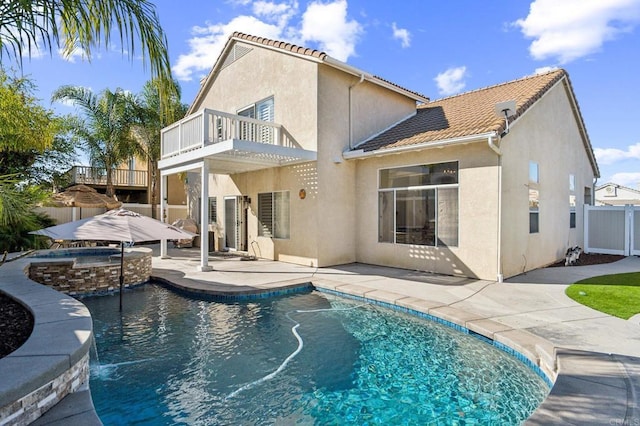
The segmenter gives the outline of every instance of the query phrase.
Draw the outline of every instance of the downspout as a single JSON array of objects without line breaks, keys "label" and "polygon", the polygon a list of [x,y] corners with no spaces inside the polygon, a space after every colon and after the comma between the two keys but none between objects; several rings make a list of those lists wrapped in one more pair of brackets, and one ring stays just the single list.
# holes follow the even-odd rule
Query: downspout
[{"label": "downspout", "polygon": [[496,279],[499,283],[503,282],[502,262],[501,245],[502,223],[502,153],[498,145],[494,144],[494,139],[499,139],[499,135],[495,134],[487,138],[487,142],[490,149],[496,153],[498,157],[498,203],[497,226],[497,254],[496,265],[497,275]]},{"label": "downspout", "polygon": [[363,82],[365,78],[365,74],[360,74],[360,77],[359,81],[351,85],[348,89],[348,110],[349,118],[348,116],[349,130],[349,150],[353,149],[353,140],[352,109],[352,89]]}]

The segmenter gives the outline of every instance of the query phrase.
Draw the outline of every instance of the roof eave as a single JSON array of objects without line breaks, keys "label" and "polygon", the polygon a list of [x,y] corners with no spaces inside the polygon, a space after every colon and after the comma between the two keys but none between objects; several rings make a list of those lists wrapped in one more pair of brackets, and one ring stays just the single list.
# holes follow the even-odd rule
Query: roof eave
[{"label": "roof eave", "polygon": [[391,154],[398,154],[406,152],[416,151],[435,148],[441,148],[449,146],[458,145],[481,142],[485,142],[491,138],[499,138],[499,134],[494,131],[460,137],[426,142],[415,144],[384,149],[366,151],[362,150],[346,151],[342,154],[343,158],[347,160],[354,159],[360,159],[383,156]]}]

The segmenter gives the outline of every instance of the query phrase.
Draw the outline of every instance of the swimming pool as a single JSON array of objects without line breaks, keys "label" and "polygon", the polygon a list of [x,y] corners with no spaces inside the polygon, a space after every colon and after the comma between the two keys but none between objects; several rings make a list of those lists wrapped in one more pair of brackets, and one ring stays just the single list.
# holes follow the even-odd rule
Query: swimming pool
[{"label": "swimming pool", "polygon": [[90,386],[96,409],[104,424],[288,424],[518,424],[528,417],[548,394],[549,388],[543,379],[515,358],[477,339],[436,323],[379,307],[316,292],[241,303],[222,303],[186,298],[157,285],[147,285],[125,294],[125,310],[120,319],[117,296],[83,298],[93,317],[99,363],[93,355]]}]

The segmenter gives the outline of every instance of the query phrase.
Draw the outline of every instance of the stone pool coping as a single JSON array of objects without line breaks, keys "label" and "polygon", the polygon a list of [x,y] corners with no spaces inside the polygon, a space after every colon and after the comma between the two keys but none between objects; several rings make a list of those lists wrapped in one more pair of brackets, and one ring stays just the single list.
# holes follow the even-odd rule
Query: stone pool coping
[{"label": "stone pool coping", "polygon": [[[155,267],[153,276],[175,284],[183,290],[227,297],[231,294],[245,295],[276,291],[281,285],[292,291],[299,286],[312,285],[322,291],[336,292],[430,315],[487,337],[520,353],[556,380],[548,397],[525,424],[625,424],[640,420],[637,401],[640,390],[640,359],[628,354],[619,355],[564,347],[539,336],[523,327],[511,326],[494,319],[495,313],[478,314],[478,309],[462,309],[468,301],[473,301],[494,288],[503,293],[509,284],[467,280],[467,283],[429,287],[424,296],[412,294],[417,281],[433,286],[430,282],[446,284],[441,278],[433,275],[357,264],[347,272],[333,268],[306,268],[274,262],[216,262],[216,271],[196,272],[194,258],[160,260],[154,257]],[[89,421],[82,424],[101,424],[91,404],[91,413],[85,411],[90,397],[89,390],[81,389],[75,394],[71,394],[34,424],[54,424],[61,418],[76,415],[88,415]],[[544,307],[530,305],[533,301],[525,294],[512,302],[515,306],[537,314],[546,315]],[[4,283],[18,281],[19,273],[7,274],[6,264],[0,271],[0,290],[11,289]],[[70,398],[82,399],[81,409],[66,401]],[[636,336],[640,343],[640,333],[633,335],[630,350],[634,355]],[[577,318],[562,318],[559,326],[575,322]],[[380,277],[381,271],[386,271],[387,277]],[[611,336],[616,337],[616,330],[611,329]],[[563,330],[558,330],[558,336],[562,337]],[[2,366],[3,357],[0,361],[0,375]]]},{"label": "stone pool coping", "polygon": [[[89,364],[89,353],[92,335],[92,321],[88,310],[80,301],[32,281],[27,276],[26,270],[31,262],[28,258],[7,262],[0,269],[0,291],[22,304],[30,311],[34,319],[34,327],[29,339],[19,348],[0,360],[0,425],[11,424],[30,424],[66,397],[75,393],[86,396],[87,392],[83,393],[88,382]],[[84,410],[81,423],[85,425],[102,424],[96,415],[90,397],[73,408],[76,412]]]}]

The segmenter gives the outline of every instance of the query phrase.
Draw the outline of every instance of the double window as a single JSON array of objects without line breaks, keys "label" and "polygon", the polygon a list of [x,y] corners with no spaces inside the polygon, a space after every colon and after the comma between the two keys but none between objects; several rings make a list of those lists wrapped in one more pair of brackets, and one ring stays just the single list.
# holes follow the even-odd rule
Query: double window
[{"label": "double window", "polygon": [[[240,129],[240,139],[264,143],[274,143],[274,128],[271,126],[259,125],[255,123],[245,122],[241,122]],[[270,97],[242,109],[237,112],[238,115],[249,118],[269,122],[274,122],[274,98]]]},{"label": "double window", "polygon": [[378,208],[379,215],[378,228],[378,242],[434,246],[458,246],[458,165],[457,161],[439,164],[411,166],[379,170],[379,185]]},{"label": "double window", "polygon": [[258,193],[258,235],[265,237],[284,239],[290,238],[290,202],[289,191]]}]

